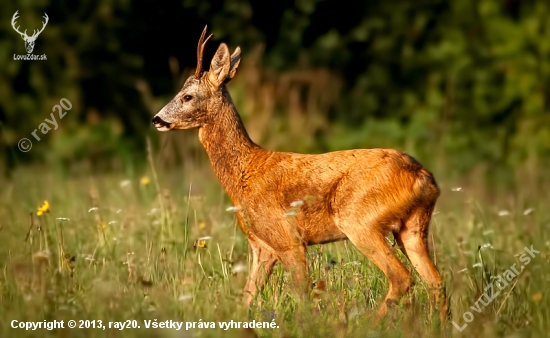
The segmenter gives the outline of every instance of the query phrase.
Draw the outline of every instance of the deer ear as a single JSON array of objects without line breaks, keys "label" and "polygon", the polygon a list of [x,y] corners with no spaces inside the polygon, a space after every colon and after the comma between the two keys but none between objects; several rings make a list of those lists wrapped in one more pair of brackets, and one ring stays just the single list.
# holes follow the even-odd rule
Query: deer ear
[{"label": "deer ear", "polygon": [[241,59],[241,52],[240,47],[237,47],[234,52],[231,56],[230,67],[230,69],[228,77],[226,81],[227,82],[232,79],[235,75]]},{"label": "deer ear", "polygon": [[208,75],[208,79],[214,86],[218,87],[225,81],[229,74],[231,66],[230,56],[228,48],[226,44],[222,43],[218,48],[211,62],[210,69]]}]

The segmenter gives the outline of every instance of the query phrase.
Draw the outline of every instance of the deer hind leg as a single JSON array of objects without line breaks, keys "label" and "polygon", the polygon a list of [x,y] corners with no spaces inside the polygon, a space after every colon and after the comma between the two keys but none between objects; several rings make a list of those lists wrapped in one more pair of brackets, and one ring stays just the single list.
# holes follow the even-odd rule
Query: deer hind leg
[{"label": "deer hind leg", "polygon": [[383,271],[389,282],[389,289],[383,302],[379,307],[377,315],[378,320],[386,315],[390,307],[398,303],[399,301],[412,285],[412,277],[410,272],[402,264],[392,251],[392,248],[388,245],[382,232],[374,226],[356,228],[351,228],[347,232],[345,227],[341,229],[347,235],[349,240],[379,268]]},{"label": "deer hind leg", "polygon": [[252,255],[252,263],[251,268],[243,294],[243,301],[246,306],[250,306],[256,297],[257,293],[262,291],[269,277],[272,273],[277,260],[276,256],[269,250],[255,241],[251,240],[249,242],[251,247]]},{"label": "deer hind leg", "polygon": [[431,300],[440,306],[440,317],[441,321],[445,321],[447,317],[447,306],[445,292],[442,288],[441,277],[435,265],[431,259],[429,253],[427,240],[429,224],[434,205],[417,209],[405,221],[401,230],[397,235],[397,240],[400,246],[417,271],[430,288]]}]

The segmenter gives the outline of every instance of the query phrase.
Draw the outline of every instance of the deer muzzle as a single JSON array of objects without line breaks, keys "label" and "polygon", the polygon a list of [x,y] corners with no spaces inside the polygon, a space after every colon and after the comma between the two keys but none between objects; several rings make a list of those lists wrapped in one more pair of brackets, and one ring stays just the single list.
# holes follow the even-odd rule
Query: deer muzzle
[{"label": "deer muzzle", "polygon": [[160,131],[167,131],[172,129],[173,128],[172,124],[165,121],[157,115],[152,119],[152,122],[159,132]]}]

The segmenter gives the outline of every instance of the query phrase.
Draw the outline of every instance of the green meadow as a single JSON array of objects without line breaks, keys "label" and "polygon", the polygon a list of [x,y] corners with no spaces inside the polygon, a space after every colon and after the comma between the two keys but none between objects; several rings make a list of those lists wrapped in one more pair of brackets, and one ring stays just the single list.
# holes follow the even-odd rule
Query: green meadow
[{"label": "green meadow", "polygon": [[[348,241],[308,247],[309,272],[312,288],[308,302],[297,302],[290,289],[289,277],[279,264],[264,291],[248,311],[240,302],[248,270],[248,248],[246,239],[237,226],[230,202],[208,167],[187,166],[174,170],[158,171],[152,155],[144,175],[94,174],[66,179],[61,173],[36,167],[18,170],[9,181],[3,181],[0,197],[1,239],[0,255],[2,264],[0,336],[122,337],[249,337],[255,335],[269,337],[473,337],[546,337],[549,328],[550,302],[548,296],[550,240],[547,230],[550,223],[549,198],[543,185],[531,190],[490,194],[474,185],[458,185],[443,181],[439,183],[442,193],[432,220],[429,241],[433,257],[444,278],[452,316],[451,322],[441,325],[427,297],[427,287],[415,272],[415,285],[384,321],[375,324],[376,308],[386,293],[388,284],[382,273]],[[19,322],[45,321],[64,321],[65,328],[29,330],[11,328]],[[183,322],[181,328],[146,328],[145,322]],[[254,330],[244,329],[254,320],[263,324]],[[68,320],[76,320],[78,328],[67,328]],[[405,263],[405,258],[396,247],[396,252]]]}]

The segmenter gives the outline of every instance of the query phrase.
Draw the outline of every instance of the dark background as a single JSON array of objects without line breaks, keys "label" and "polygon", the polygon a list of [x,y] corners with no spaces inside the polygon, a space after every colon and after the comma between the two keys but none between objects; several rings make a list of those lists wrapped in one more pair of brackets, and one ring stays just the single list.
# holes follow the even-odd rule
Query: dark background
[{"label": "dark background", "polygon": [[[3,3],[0,18],[0,161],[4,175],[21,165],[43,164],[68,168],[78,163],[90,163],[89,170],[102,171],[145,163],[146,139],[150,137],[156,150],[163,147],[162,136],[150,124],[151,117],[170,100],[196,65],[196,43],[205,24],[215,36],[206,48],[205,68],[220,42],[226,42],[232,51],[237,45],[243,49],[243,61],[229,89],[253,139],[268,149],[302,152],[318,152],[349,148],[394,147],[412,154],[438,174],[450,177],[482,176],[490,180],[515,178],[519,174],[537,176],[547,171],[550,148],[550,4],[545,0],[365,1],[337,0],[259,1],[169,1],[130,0],[124,1],[47,1]],[[29,31],[39,28],[45,11],[51,20],[35,42],[34,55],[47,54],[47,61],[14,61],[13,54],[26,54],[23,41],[10,25],[16,9],[19,13],[18,26]],[[62,97],[70,100],[73,107],[59,124],[37,143],[30,134],[47,117]],[[199,150],[198,144],[172,139],[182,153]],[[32,150],[23,154],[16,145],[23,136],[34,142]],[[169,162],[178,164],[184,156]]]}]

